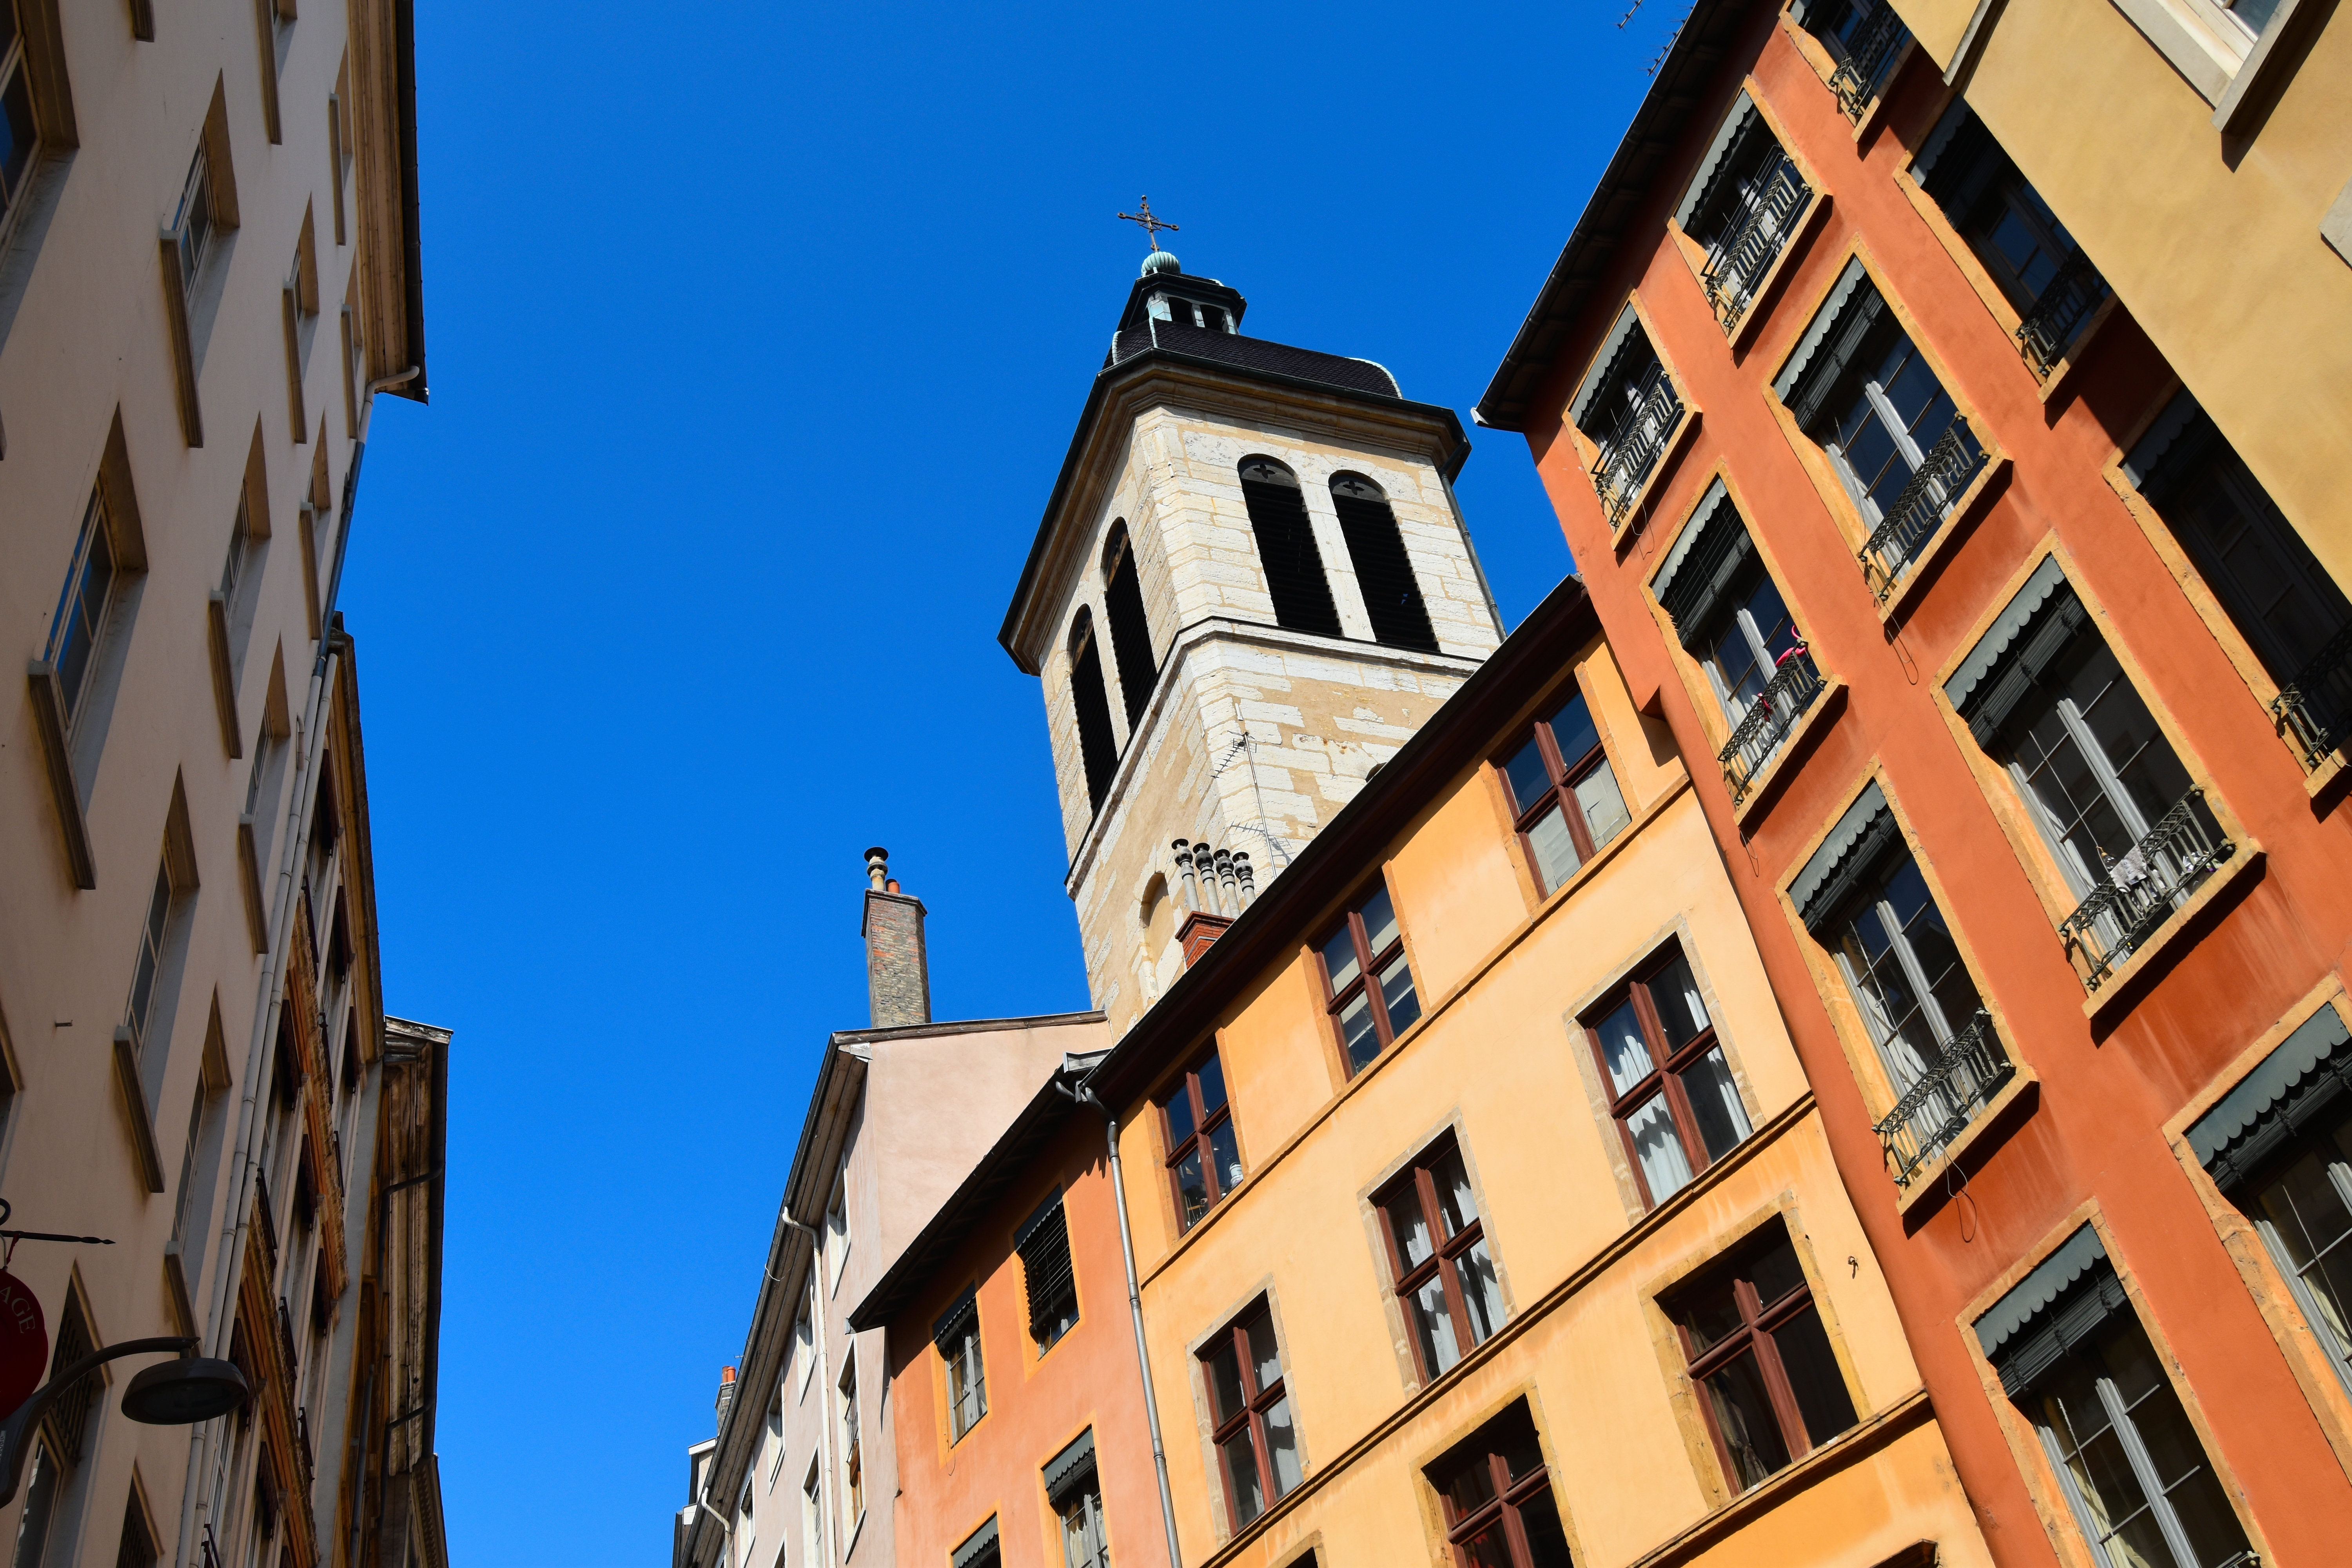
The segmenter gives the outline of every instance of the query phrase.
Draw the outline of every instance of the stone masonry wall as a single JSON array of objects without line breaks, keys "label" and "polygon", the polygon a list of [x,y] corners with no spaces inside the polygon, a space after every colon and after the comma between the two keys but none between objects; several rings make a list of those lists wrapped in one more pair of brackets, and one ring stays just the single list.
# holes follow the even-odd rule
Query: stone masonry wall
[{"label": "stone masonry wall", "polygon": [[[1135,419],[1116,483],[1092,521],[1043,672],[1047,714],[1092,998],[1120,1032],[1181,972],[1171,937],[1184,912],[1171,902],[1170,842],[1180,837],[1249,854],[1260,890],[1499,642],[1502,633],[1444,480],[1425,458],[1335,445],[1301,429],[1247,426],[1161,405]],[[1346,641],[1278,628],[1239,485],[1239,461],[1259,453],[1285,463],[1298,476]],[[1329,479],[1342,469],[1370,478],[1387,493],[1442,651],[1436,656],[1377,645],[1330,497]],[[1155,700],[1131,737],[1108,633],[1101,560],[1115,528],[1124,521],[1135,552],[1160,678]],[[1092,612],[1121,762],[1098,821],[1088,799],[1071,692],[1070,634],[1082,609]]]}]

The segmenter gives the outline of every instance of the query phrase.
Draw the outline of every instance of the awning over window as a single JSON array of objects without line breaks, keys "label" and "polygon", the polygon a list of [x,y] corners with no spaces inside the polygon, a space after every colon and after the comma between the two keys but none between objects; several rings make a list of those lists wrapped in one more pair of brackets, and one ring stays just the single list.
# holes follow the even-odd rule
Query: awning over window
[{"label": "awning over window", "polygon": [[1047,1463],[1044,1471],[1044,1479],[1049,1500],[1057,1510],[1084,1483],[1095,1475],[1095,1438],[1090,1428]]},{"label": "awning over window", "polygon": [[1675,214],[1675,222],[1686,229],[1700,208],[1704,205],[1730,152],[1758,115],[1749,93],[1743,89],[1717,132],[1682,198]]},{"label": "awning over window", "polygon": [[2056,556],[2048,556],[2007,605],[1946,685],[1946,695],[1981,744],[1988,744],[2042,673],[2088,620],[2088,614],[2074,592]]},{"label": "awning over window", "polygon": [[2095,1229],[2085,1223],[1973,1325],[1980,1345],[2001,1379],[2005,1393],[2014,1396],[2028,1388],[2074,1345],[2091,1336],[2111,1314],[2125,1310],[2126,1295]]},{"label": "awning over window", "polygon": [[943,1356],[951,1359],[958,1353],[961,1342],[976,1321],[976,1287],[967,1288],[958,1299],[935,1322],[933,1333],[934,1342]]},{"label": "awning over window", "polygon": [[1774,393],[1790,408],[1801,428],[1810,425],[1861,347],[1863,341],[1885,310],[1885,303],[1858,255],[1850,262],[1774,382]]},{"label": "awning over window", "polygon": [[2181,482],[2200,471],[2201,461],[2219,442],[2219,431],[2189,392],[2183,388],[2151,426],[2121,465],[2122,475],[2151,502],[2162,506]]},{"label": "awning over window", "polygon": [[998,1520],[992,1515],[987,1522],[954,1550],[951,1558],[952,1568],[982,1568],[1000,1560]]},{"label": "awning over window", "polygon": [[1671,550],[1653,585],[1674,625],[1684,647],[1694,647],[1742,567],[1755,552],[1751,539],[1720,478],[1713,482]]},{"label": "awning over window", "polygon": [[1818,936],[1875,860],[1881,850],[1896,837],[1896,826],[1878,782],[1871,782],[1835,826],[1790,886],[1790,896],[1807,929]]},{"label": "awning over window", "polygon": [[1638,337],[1646,346],[1646,338],[1642,335],[1637,313],[1630,299],[1621,312],[1592,366],[1582,382],[1570,406],[1570,419],[1580,429],[1584,427],[1595,400],[1612,379],[1619,362]]},{"label": "awning over window", "polygon": [[1927,187],[1935,167],[1960,128],[1970,117],[1970,111],[1964,98],[1955,98],[1910,165],[1909,172],[1913,180],[1924,189]]},{"label": "awning over window", "polygon": [[2224,1193],[2232,1190],[2320,1114],[2341,1107],[2352,1091],[2352,1050],[2346,1049],[2348,1030],[2336,1005],[2325,1005],[2277,1046],[2243,1080],[2188,1130],[2191,1150]]}]

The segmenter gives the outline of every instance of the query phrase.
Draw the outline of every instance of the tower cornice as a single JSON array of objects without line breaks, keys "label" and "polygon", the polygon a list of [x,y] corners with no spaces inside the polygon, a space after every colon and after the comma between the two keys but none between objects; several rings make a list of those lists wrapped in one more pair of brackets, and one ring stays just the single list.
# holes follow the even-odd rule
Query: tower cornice
[{"label": "tower cornice", "polygon": [[1136,420],[1146,409],[1165,405],[1255,423],[1306,424],[1322,437],[1429,462],[1450,482],[1469,453],[1469,443],[1457,416],[1448,408],[1155,346],[1116,363],[1096,377],[1000,630],[999,641],[1024,674],[1040,674],[1045,649],[1055,632],[1049,595],[1041,591],[1070,571],[1083,530],[1062,526],[1070,513],[1098,504],[1116,482],[1119,456]]}]

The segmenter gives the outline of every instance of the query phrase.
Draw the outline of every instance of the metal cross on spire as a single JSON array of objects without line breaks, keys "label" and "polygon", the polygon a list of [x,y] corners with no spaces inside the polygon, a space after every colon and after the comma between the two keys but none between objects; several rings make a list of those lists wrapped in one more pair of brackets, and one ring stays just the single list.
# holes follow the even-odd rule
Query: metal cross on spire
[{"label": "metal cross on spire", "polygon": [[1117,215],[1120,220],[1136,222],[1145,229],[1152,250],[1156,252],[1160,248],[1157,246],[1156,232],[1160,229],[1175,232],[1180,231],[1180,226],[1159,217],[1151,213],[1147,194],[1139,198],[1140,211],[1139,215],[1131,215],[1122,212]]}]

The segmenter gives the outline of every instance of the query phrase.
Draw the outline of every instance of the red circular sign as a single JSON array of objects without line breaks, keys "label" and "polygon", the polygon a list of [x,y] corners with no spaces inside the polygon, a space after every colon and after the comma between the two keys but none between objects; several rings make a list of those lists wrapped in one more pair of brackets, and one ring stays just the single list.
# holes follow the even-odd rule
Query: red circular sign
[{"label": "red circular sign", "polygon": [[37,1390],[47,1369],[49,1347],[42,1308],[30,1288],[12,1274],[0,1269],[0,1417],[16,1410]]}]

